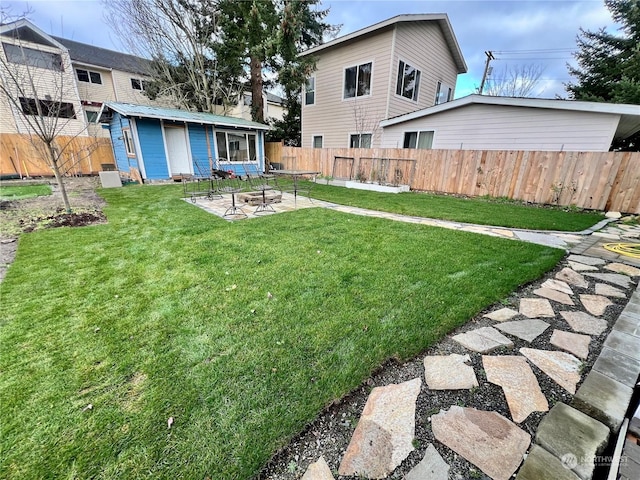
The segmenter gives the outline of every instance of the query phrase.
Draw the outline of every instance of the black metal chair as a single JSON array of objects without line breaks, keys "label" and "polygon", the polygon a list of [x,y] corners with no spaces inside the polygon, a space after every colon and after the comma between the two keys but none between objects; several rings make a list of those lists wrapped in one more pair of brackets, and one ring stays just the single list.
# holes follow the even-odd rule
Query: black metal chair
[{"label": "black metal chair", "polygon": [[216,183],[216,190],[220,195],[227,194],[231,194],[231,204],[225,211],[222,218],[235,217],[247,218],[247,215],[241,207],[236,204],[236,194],[242,192],[243,188],[240,184],[239,179],[235,178],[218,178],[213,181]]},{"label": "black metal chair", "polygon": [[276,180],[275,175],[267,174],[262,173],[258,171],[257,167],[253,171],[247,164],[243,163],[242,167],[245,173],[245,177],[254,191],[260,191],[277,189],[277,184]]}]

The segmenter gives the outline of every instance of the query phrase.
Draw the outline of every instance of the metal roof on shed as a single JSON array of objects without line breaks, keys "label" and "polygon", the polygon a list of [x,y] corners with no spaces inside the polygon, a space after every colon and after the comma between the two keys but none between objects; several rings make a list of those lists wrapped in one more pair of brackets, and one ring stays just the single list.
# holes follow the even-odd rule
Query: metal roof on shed
[{"label": "metal roof on shed", "polygon": [[203,124],[209,124],[219,126],[241,128],[246,128],[260,130],[268,130],[272,127],[260,123],[237,118],[201,112],[193,112],[170,108],[115,102],[105,102],[105,106],[127,117],[156,118],[156,119]]}]

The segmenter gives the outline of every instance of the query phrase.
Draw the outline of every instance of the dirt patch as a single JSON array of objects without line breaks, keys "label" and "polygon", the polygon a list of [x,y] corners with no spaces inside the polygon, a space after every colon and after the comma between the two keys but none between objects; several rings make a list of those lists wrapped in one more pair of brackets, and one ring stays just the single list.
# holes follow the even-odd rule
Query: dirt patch
[{"label": "dirt patch", "polygon": [[[104,200],[96,194],[96,189],[99,185],[99,179],[95,177],[76,177],[65,179],[65,186],[72,209],[72,214],[65,211],[61,193],[54,179],[44,179],[30,183],[50,184],[52,188],[52,195],[0,202],[0,281],[4,278],[7,269],[15,257],[18,243],[17,239],[21,234],[47,228],[68,227],[76,227],[107,222],[102,210],[105,204]],[[24,181],[3,181],[3,186],[9,186],[15,184],[24,184]]]}]

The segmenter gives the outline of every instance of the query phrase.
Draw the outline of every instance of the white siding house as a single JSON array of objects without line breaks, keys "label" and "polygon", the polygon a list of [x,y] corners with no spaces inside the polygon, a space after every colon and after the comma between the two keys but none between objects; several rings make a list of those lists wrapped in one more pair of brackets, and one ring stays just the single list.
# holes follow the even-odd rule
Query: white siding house
[{"label": "white siding house", "polygon": [[[107,101],[117,101],[148,105],[163,105],[167,101],[153,101],[143,94],[144,84],[149,78],[149,61],[142,58],[49,35],[27,20],[23,19],[0,26],[1,49],[0,54],[4,60],[5,67],[0,73],[2,81],[7,85],[11,83],[10,73],[21,74],[24,80],[23,90],[32,90],[30,96],[37,96],[39,102],[49,102],[60,99],[64,105],[69,104],[74,107],[65,108],[63,112],[72,112],[71,118],[64,118],[64,129],[58,133],[69,135],[96,136],[108,137],[108,132],[97,123],[97,116],[103,103]],[[7,97],[0,99],[3,114],[0,121],[0,133],[28,133],[29,129],[25,123],[23,114],[16,107],[6,108],[9,102]],[[34,93],[26,77],[30,72],[37,80]],[[44,60],[46,56],[57,60],[52,63]]]},{"label": "white siding house", "polygon": [[382,121],[382,148],[416,148],[485,150],[584,151],[608,151],[614,138],[625,138],[640,130],[640,106],[576,101],[471,95],[457,100]]},{"label": "white siding house", "polygon": [[447,16],[443,14],[419,14],[398,16],[336,39],[303,52],[301,56],[312,56],[316,61],[316,70],[307,81],[302,102],[302,147],[378,147],[382,138],[379,122],[383,119],[424,108],[453,99],[457,74],[466,72],[467,68]]}]

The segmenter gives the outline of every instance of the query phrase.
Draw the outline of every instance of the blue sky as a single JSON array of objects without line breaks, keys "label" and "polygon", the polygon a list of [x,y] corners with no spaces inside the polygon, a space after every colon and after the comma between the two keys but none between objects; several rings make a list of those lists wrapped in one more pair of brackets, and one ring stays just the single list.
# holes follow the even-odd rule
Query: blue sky
[{"label": "blue sky", "polygon": [[[571,51],[575,51],[577,35],[580,27],[590,30],[606,27],[613,30],[615,26],[602,0],[570,1],[558,0],[544,1],[509,0],[505,1],[461,0],[437,1],[344,0],[325,0],[322,7],[330,9],[328,22],[343,25],[340,34],[346,34],[396,15],[407,13],[447,13],[468,67],[468,73],[457,77],[456,98],[475,92],[480,83],[485,63],[485,51],[504,52],[495,54],[497,59],[491,63],[496,73],[505,68],[512,68],[520,64],[540,66],[544,71],[535,96],[546,98],[566,95],[562,83],[570,81],[565,63],[572,61]],[[71,1],[37,0],[28,2],[2,0],[3,7],[9,6],[14,14],[21,14],[27,5],[34,11],[29,18],[46,32],[83,42],[117,50],[124,50],[123,46],[104,19],[103,8],[98,0],[75,0]]]}]

